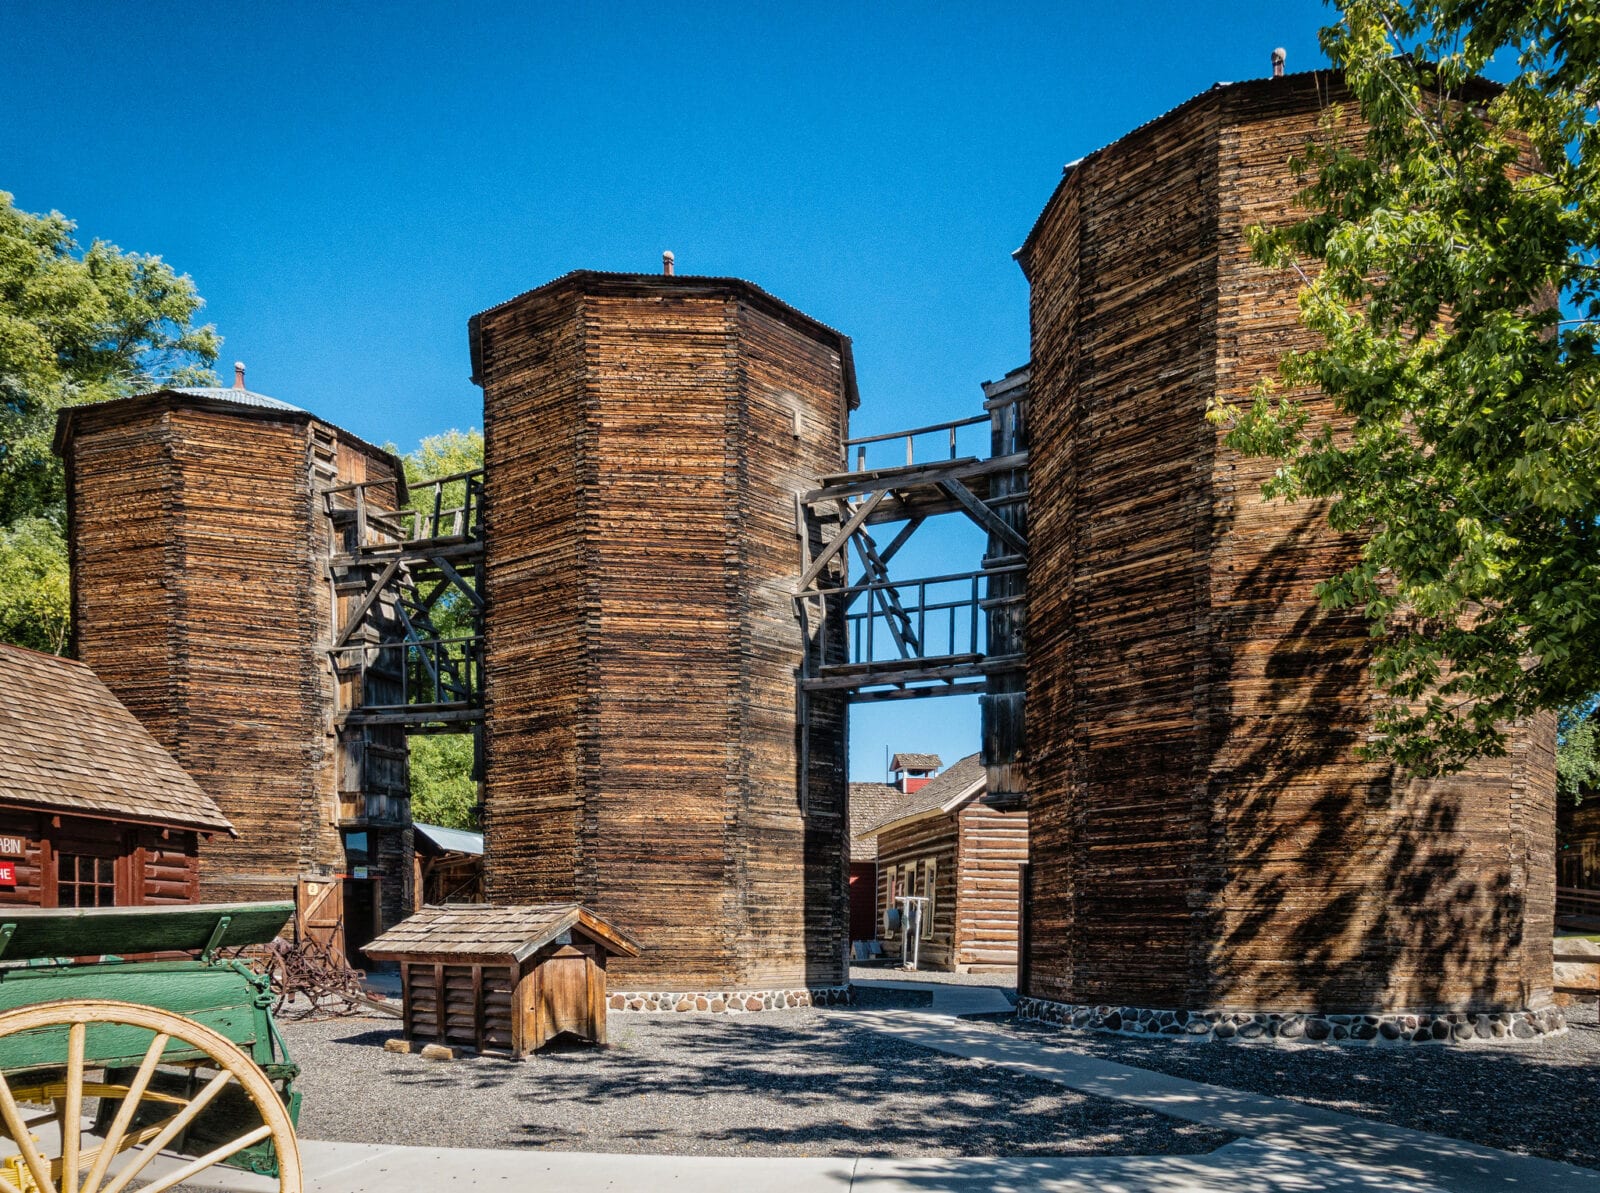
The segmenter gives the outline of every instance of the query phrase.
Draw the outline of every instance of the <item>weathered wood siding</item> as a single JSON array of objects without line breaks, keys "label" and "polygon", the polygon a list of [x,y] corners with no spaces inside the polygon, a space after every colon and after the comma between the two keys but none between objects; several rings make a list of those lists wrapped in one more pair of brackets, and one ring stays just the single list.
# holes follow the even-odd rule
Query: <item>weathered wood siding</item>
[{"label": "weathered wood siding", "polygon": [[1207,812],[1197,786],[1205,743],[1203,679],[1209,653],[1202,616],[1212,435],[1200,412],[1214,383],[1214,294],[1216,283],[1215,110],[1201,105],[1142,130],[1077,166],[1047,211],[1031,252],[1034,350],[1031,399],[1028,743],[1031,823],[1038,877],[1032,914],[1034,995],[1075,1001],[1181,1005],[1200,997],[1190,925],[1194,885],[1206,839]]},{"label": "weathered wood siding", "polygon": [[1000,811],[976,800],[957,811],[958,832],[954,940],[954,968],[960,972],[1014,967],[1017,963],[1020,887],[1020,866],[1028,861],[1028,822],[1026,810]]},{"label": "weathered wood siding", "polygon": [[1551,727],[1545,719],[1514,729],[1512,753],[1445,782],[1416,783],[1353,756],[1370,708],[1366,630],[1360,616],[1322,611],[1312,586],[1352,560],[1359,544],[1329,531],[1322,508],[1268,505],[1258,491],[1272,464],[1229,453],[1203,418],[1211,392],[1241,401],[1287,349],[1307,342],[1296,316],[1297,277],[1251,264],[1244,236],[1250,225],[1293,218],[1290,159],[1314,131],[1333,86],[1324,74],[1217,89],[1084,160],[1061,185],[1023,254],[1034,292],[1029,721],[1034,877],[1030,994],[1069,1002],[1335,1011],[1522,1008],[1548,999],[1553,908]]},{"label": "weathered wood siding", "polygon": [[805,801],[799,793],[795,685],[801,642],[789,595],[800,568],[793,498],[838,463],[847,392],[841,339],[741,282],[574,274],[475,319],[475,363],[485,394],[487,545],[486,879],[492,901],[580,900],[624,927],[646,947],[642,958],[615,962],[613,983],[681,989],[842,984],[846,912],[842,701],[812,702],[812,775]]},{"label": "weathered wood siding", "polygon": [[[919,968],[943,970],[954,969],[957,896],[957,822],[955,814],[937,814],[880,832],[878,839],[878,923],[883,924],[886,912],[892,905],[891,884],[895,882],[900,866],[912,868],[930,861],[935,865],[931,938],[921,940],[918,960]],[[881,937],[885,956],[901,958],[904,935],[898,931]],[[900,890],[900,894],[922,894],[921,886]]]},{"label": "weathered wood siding", "polygon": [[[202,891],[211,900],[291,898],[300,875],[341,872],[345,860],[338,825],[333,679],[325,651],[332,634],[327,562],[332,545],[319,503],[321,486],[396,474],[392,459],[302,412],[268,410],[164,393],[73,411],[65,438],[76,652],[216,801],[237,828],[238,839],[215,835],[202,846]],[[410,858],[388,850],[394,874],[385,876],[384,902],[390,917],[409,909]]]},{"label": "weathered wood siding", "polygon": [[115,905],[129,906],[196,902],[200,896],[197,832],[68,816],[57,817],[23,809],[0,808],[0,836],[22,840],[23,855],[0,854],[0,860],[16,863],[16,884],[0,887],[0,905],[58,906],[57,859],[59,854],[86,854],[115,860]]}]

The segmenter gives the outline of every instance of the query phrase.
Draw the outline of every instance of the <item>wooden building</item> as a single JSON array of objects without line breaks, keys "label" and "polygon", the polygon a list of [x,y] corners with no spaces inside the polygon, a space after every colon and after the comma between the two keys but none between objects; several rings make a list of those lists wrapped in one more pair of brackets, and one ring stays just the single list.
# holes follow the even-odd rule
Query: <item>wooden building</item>
[{"label": "wooden building", "polygon": [[1323,506],[1267,503],[1259,490],[1275,463],[1234,454],[1204,415],[1213,396],[1244,404],[1286,351],[1312,342],[1296,316],[1300,276],[1252,262],[1247,229],[1297,218],[1291,158],[1317,135],[1333,103],[1347,104],[1340,136],[1358,137],[1354,104],[1334,75],[1318,72],[1215,87],[1071,166],[1017,256],[1032,286],[1031,473],[1027,754],[1033,859],[1028,990],[1045,1010],[1089,1006],[1289,1012],[1526,1012],[1535,1032],[1549,1026],[1553,902],[1554,726],[1546,717],[1512,729],[1508,757],[1484,760],[1457,777],[1425,783],[1356,756],[1371,710],[1368,625],[1358,612],[1322,609],[1312,588],[1355,561],[1359,543],[1329,531]]},{"label": "wooden building", "polygon": [[414,886],[418,909],[428,904],[485,903],[483,864],[483,838],[481,833],[413,822],[416,872]]},{"label": "wooden building", "polygon": [[484,388],[487,500],[485,830],[488,898],[501,902],[579,901],[638,937],[644,952],[615,966],[611,985],[624,990],[841,992],[846,983],[845,704],[842,693],[802,701],[795,681],[804,643],[791,601],[804,550],[795,496],[842,467],[842,439],[856,398],[849,340],[747,282],[733,279],[587,273],[573,273],[473,318],[470,328],[475,381]]},{"label": "wooden building", "polygon": [[924,897],[918,954],[918,967],[974,973],[1016,967],[1020,908],[1020,869],[1028,860],[1028,813],[1022,809],[1001,810],[984,803],[988,772],[974,753],[925,783],[917,783],[856,839],[875,842],[877,854],[877,922],[885,955],[902,956],[903,932],[889,929],[889,913],[900,896]]},{"label": "wooden building", "polygon": [[66,464],[74,651],[214,798],[240,833],[202,843],[202,896],[211,902],[293,898],[302,879],[335,886],[334,919],[349,919],[354,945],[410,911],[412,867],[405,741],[400,730],[344,727],[336,719],[338,679],[329,658],[334,619],[349,600],[330,564],[339,550],[326,509],[330,490],[358,481],[385,482],[391,504],[405,496],[397,458],[294,406],[244,389],[242,365],[233,388],[172,389],[62,411],[55,443]]},{"label": "wooden building", "polygon": [[1557,830],[1557,883],[1559,887],[1600,893],[1600,793],[1589,791],[1581,803],[1574,803],[1570,798],[1562,800],[1558,809]]},{"label": "wooden building", "polygon": [[199,839],[232,835],[232,826],[213,801],[88,668],[81,663],[0,644],[0,663],[6,671],[6,699],[0,702],[0,903],[52,907],[130,906],[196,902],[200,891]]},{"label": "wooden building", "polygon": [[607,1038],[606,966],[610,956],[636,956],[639,948],[631,939],[580,905],[427,907],[367,946],[368,957],[400,964],[405,1038],[409,1040],[521,1058],[563,1033],[604,1045]]},{"label": "wooden building", "polygon": [[849,936],[853,948],[859,950],[861,945],[878,939],[880,922],[877,904],[878,881],[877,838],[867,834],[902,798],[903,792],[893,783],[851,782],[849,786],[849,836],[848,840]]}]

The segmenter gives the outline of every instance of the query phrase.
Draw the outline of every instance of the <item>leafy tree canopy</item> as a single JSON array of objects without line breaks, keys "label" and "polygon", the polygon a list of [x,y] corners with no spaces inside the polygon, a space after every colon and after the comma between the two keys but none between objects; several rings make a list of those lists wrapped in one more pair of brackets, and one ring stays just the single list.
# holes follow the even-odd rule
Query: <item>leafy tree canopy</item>
[{"label": "leafy tree canopy", "polygon": [[75,225],[59,213],[37,216],[17,209],[8,193],[0,192],[0,639],[58,653],[66,644],[69,603],[64,535],[63,467],[50,450],[57,411],[68,405],[110,399],[163,385],[205,383],[221,342],[212,325],[196,327],[193,320],[203,304],[189,277],[177,274],[158,257],[127,253],[100,239],[83,250],[73,237]]},{"label": "leafy tree canopy", "polygon": [[410,742],[410,768],[412,811],[413,819],[422,823],[473,831],[477,829],[478,786],[472,775],[473,747],[471,734],[412,735]]},{"label": "leafy tree canopy", "polygon": [[[1600,317],[1600,156],[1600,19],[1592,6],[1551,0],[1348,0],[1321,40],[1356,98],[1368,128],[1360,145],[1338,137],[1334,119],[1303,161],[1305,220],[1255,234],[1258,260],[1286,267],[1313,265],[1299,301],[1302,318],[1322,342],[1283,361],[1281,385],[1262,386],[1248,410],[1216,409],[1215,419],[1234,422],[1225,442],[1246,453],[1280,458],[1268,496],[1328,499],[1332,527],[1363,536],[1361,562],[1318,589],[1326,606],[1363,608],[1377,640],[1373,676],[1390,699],[1377,716],[1374,750],[1423,775],[1457,770],[1476,756],[1505,752],[1504,724],[1540,710],[1569,708],[1600,688]],[[1329,396],[1340,417],[1338,431],[1293,395],[1316,389]],[[1477,81],[1491,65],[1512,80],[1499,90]]]}]

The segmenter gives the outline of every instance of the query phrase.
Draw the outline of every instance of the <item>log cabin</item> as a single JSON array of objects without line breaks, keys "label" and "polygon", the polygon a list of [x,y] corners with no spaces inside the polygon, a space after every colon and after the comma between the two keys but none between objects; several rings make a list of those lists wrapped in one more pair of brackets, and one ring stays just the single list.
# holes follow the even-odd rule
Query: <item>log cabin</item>
[{"label": "log cabin", "polygon": [[861,947],[877,942],[879,920],[877,904],[878,873],[876,837],[867,834],[895,805],[903,794],[895,784],[883,782],[850,782],[849,787],[850,834],[848,839],[849,861],[849,937],[858,957],[867,955]]},{"label": "log cabin", "polygon": [[0,644],[0,662],[7,674],[7,699],[0,703],[0,904],[57,907],[133,906],[196,902],[200,891],[199,841],[214,836],[233,837],[233,827],[214,802],[85,664]]},{"label": "log cabin", "polygon": [[314,889],[319,913],[356,947],[413,909],[411,835],[404,733],[398,729],[345,726],[337,716],[341,679],[329,659],[336,619],[350,599],[331,565],[341,548],[324,507],[330,490],[365,481],[393,508],[406,496],[398,458],[293,405],[245,388],[241,364],[232,387],[178,387],[61,411],[54,446],[65,462],[74,651],[214,799],[240,833],[202,840],[201,894],[206,900],[227,902],[300,897]]},{"label": "log cabin", "polygon": [[[487,897],[494,903],[580,902],[638,938],[641,956],[618,959],[609,976],[615,995],[687,994],[691,1004],[784,1006],[846,996],[847,907],[845,696],[802,693],[795,680],[808,640],[793,611],[793,590],[808,544],[795,497],[844,465],[842,442],[856,394],[849,339],[741,279],[577,272],[481,313],[469,323],[474,379],[484,390],[487,621],[484,768]],[[825,647],[842,658],[842,618]],[[625,997],[644,1006],[682,1001]]]},{"label": "log cabin", "polygon": [[[1323,506],[1267,502],[1259,490],[1277,464],[1236,454],[1205,416],[1212,399],[1245,404],[1287,351],[1315,343],[1298,318],[1299,274],[1253,261],[1248,230],[1299,218],[1294,159],[1313,137],[1361,138],[1357,107],[1336,74],[1320,71],[1217,86],[1071,164],[1016,257],[1031,286],[1032,363],[1026,740],[1032,857],[1024,1013],[1082,1026],[1153,1022],[1161,1014],[1200,1012],[1205,1030],[1239,1014],[1276,1033],[1273,1016],[1347,1014],[1382,1016],[1353,1028],[1321,1019],[1314,1031],[1418,1038],[1417,1016],[1447,1014],[1445,1033],[1550,1031],[1554,861],[1554,723],[1544,715],[1511,727],[1508,752],[1445,779],[1421,781],[1356,752],[1369,731],[1371,641],[1360,611],[1323,608],[1314,586],[1355,562],[1362,543],[1330,530]],[[1316,426],[1335,415],[1326,397],[1301,391]]]},{"label": "log cabin", "polygon": [[902,957],[903,932],[890,929],[890,911],[902,895],[925,898],[917,960],[919,968],[973,972],[1008,971],[1017,965],[1020,906],[1020,869],[1028,860],[1028,825],[1026,809],[1001,810],[984,803],[988,774],[977,753],[963,758],[935,778],[900,789],[897,802],[860,836],[876,843],[878,878],[876,919],[885,956]]}]

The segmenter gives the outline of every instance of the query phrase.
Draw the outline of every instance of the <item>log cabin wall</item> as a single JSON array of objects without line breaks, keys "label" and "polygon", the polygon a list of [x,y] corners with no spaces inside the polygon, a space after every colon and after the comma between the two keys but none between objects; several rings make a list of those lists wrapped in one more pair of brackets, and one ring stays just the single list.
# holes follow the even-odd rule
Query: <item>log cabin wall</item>
[{"label": "log cabin wall", "polygon": [[1547,719],[1513,728],[1511,753],[1448,780],[1420,783],[1354,757],[1369,711],[1366,629],[1360,617],[1321,610],[1312,586],[1352,560],[1358,545],[1329,531],[1323,508],[1266,504],[1258,490],[1272,463],[1237,458],[1203,420],[1210,391],[1241,401],[1287,349],[1307,342],[1296,315],[1297,278],[1251,264],[1244,236],[1249,225],[1294,218],[1289,157],[1302,149],[1337,90],[1325,73],[1216,88],[1076,165],[1047,207],[1021,256],[1033,287],[1033,475],[1028,746],[1034,772],[1031,996],[1057,1002],[1287,1011],[1515,1010],[1548,1004],[1553,913],[1553,730]]},{"label": "log cabin wall", "polygon": [[1020,902],[1020,867],[1028,861],[1028,813],[1024,810],[1001,811],[979,799],[956,812],[958,835],[957,849],[954,942],[954,967],[959,973],[1016,967]]},{"label": "log cabin wall", "polygon": [[576,273],[473,320],[474,372],[486,395],[486,881],[493,902],[580,900],[642,941],[643,956],[614,962],[612,986],[694,991],[733,986],[837,986],[845,982],[844,701],[811,701],[809,791],[799,791],[795,678],[802,644],[790,597],[801,559],[793,502],[820,474],[837,470],[852,381],[846,340],[741,281]]},{"label": "log cabin wall", "polygon": [[[44,813],[29,809],[0,807],[0,862],[14,863],[16,883],[0,885],[0,904],[48,907],[87,905],[132,906],[195,902],[199,896],[199,864],[196,831]],[[83,869],[81,877],[110,877],[111,884],[90,894],[89,885],[73,881],[81,875],[78,864],[62,865],[62,857],[100,859],[109,863],[109,873]],[[104,895],[110,896],[109,902],[86,901]],[[83,891],[82,901],[74,897],[74,887]],[[20,853],[11,847],[20,843]]]},{"label": "log cabin wall", "polygon": [[[319,503],[324,486],[397,473],[393,457],[281,402],[266,406],[165,391],[66,412],[56,442],[67,463],[75,650],[224,810],[240,833],[237,839],[216,835],[201,846],[201,894],[208,900],[292,898],[298,877],[342,872],[346,866],[340,832],[333,679],[325,650],[332,635],[328,559],[332,546]],[[383,885],[396,917],[409,909],[410,860]]]},{"label": "log cabin wall", "polygon": [[[932,871],[932,895],[931,930],[921,938],[918,959],[920,969],[949,970],[954,969],[957,910],[957,816],[939,813],[882,831],[878,836],[878,921],[883,925],[888,909],[901,906],[894,901],[898,895],[928,896],[928,873]],[[882,936],[884,955],[903,959],[904,932],[897,930]]]}]

